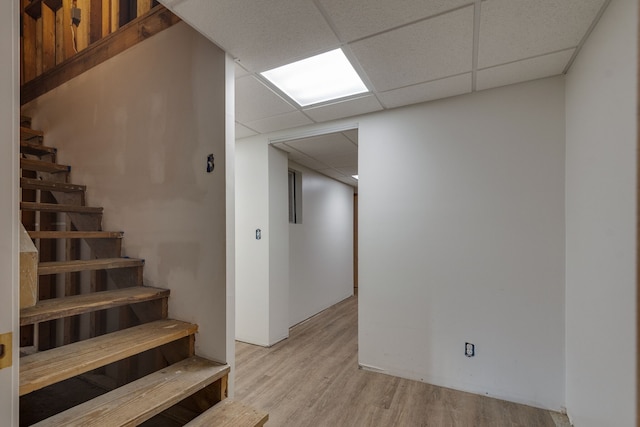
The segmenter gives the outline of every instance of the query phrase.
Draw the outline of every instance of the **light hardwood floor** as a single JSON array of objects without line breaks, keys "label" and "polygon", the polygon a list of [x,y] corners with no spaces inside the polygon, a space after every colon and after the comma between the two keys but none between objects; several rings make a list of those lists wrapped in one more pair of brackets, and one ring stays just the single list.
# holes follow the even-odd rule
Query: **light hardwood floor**
[{"label": "light hardwood floor", "polygon": [[269,348],[265,348],[238,342],[236,346],[236,399],[269,412],[268,426],[299,427],[353,427],[360,426],[401,427],[424,426],[447,427],[484,427],[515,426],[556,427],[553,417],[562,420],[563,416],[535,408],[362,370],[357,367],[357,297],[351,297],[291,329],[289,338]]}]

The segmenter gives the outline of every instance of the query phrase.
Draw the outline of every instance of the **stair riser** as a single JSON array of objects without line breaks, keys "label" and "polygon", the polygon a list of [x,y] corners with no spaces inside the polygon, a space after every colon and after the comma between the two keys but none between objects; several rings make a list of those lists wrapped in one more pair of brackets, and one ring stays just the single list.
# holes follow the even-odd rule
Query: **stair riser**
[{"label": "stair riser", "polygon": [[160,321],[154,323],[128,329],[44,352],[21,358],[20,396],[61,381],[140,353],[195,334],[197,327],[183,322]]},{"label": "stair riser", "polygon": [[33,239],[123,239],[123,232],[108,232],[104,231],[100,232],[93,232],[89,231],[85,232],[73,231],[68,232],[66,231],[29,231],[28,234]]},{"label": "stair riser", "polygon": [[34,143],[26,142],[20,142],[20,154],[31,155],[41,158],[46,156],[50,156],[49,160],[55,163],[57,150],[53,147],[49,147]]},{"label": "stair riser", "polygon": [[134,273],[138,274],[138,270],[142,270],[143,266],[136,267],[132,267],[125,264],[114,263],[108,266],[80,265],[44,266],[42,262],[38,269],[38,275],[41,276],[55,274],[72,273],[76,272],[105,270],[120,269],[128,269],[134,271]]},{"label": "stair riser", "polygon": [[20,326],[62,318],[132,304],[138,304],[146,310],[154,313],[155,321],[167,317],[166,309],[169,295],[169,290],[136,287],[114,291],[109,291],[41,301],[35,306],[21,310],[20,319]]},{"label": "stair riser", "polygon": [[35,425],[39,427],[50,426],[121,425],[137,425],[178,403],[182,399],[190,394],[219,382],[225,381],[229,372],[228,366],[218,366],[202,359],[195,357],[165,368],[160,371],[97,398],[93,400]]},{"label": "stair riser", "polygon": [[68,175],[71,170],[70,166],[63,165],[59,165],[55,163],[42,161],[38,161],[27,159],[20,159],[20,167],[23,171],[27,171],[40,172],[51,174],[61,174]]},{"label": "stair riser", "polygon": [[86,189],[86,186],[73,184],[69,184],[60,182],[40,181],[35,179],[21,178],[21,188],[29,190],[38,190],[51,192],[74,193],[84,193]]}]

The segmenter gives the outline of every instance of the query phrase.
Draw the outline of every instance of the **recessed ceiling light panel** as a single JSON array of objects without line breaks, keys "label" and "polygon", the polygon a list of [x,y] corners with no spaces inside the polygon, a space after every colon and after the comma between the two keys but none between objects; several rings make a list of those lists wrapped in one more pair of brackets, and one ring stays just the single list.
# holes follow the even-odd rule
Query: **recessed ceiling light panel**
[{"label": "recessed ceiling light panel", "polygon": [[338,49],[260,73],[264,77],[301,106],[306,106],[367,92],[367,88],[341,49]]}]

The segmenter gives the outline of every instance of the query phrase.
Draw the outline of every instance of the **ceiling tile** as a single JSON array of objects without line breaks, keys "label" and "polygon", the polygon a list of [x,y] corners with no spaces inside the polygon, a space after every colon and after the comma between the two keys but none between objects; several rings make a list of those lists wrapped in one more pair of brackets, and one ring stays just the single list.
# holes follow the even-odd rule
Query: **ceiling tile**
[{"label": "ceiling tile", "polygon": [[344,167],[338,168],[338,171],[343,173],[344,175],[349,176],[355,175],[359,173],[358,172],[357,165],[356,166],[348,167]]},{"label": "ceiling tile", "polygon": [[296,140],[287,142],[288,145],[305,154],[319,160],[323,158],[331,157],[353,153],[357,153],[357,147],[350,140],[340,133],[332,133],[334,134],[323,135]]},{"label": "ceiling tile", "polygon": [[352,129],[348,130],[341,133],[348,138],[350,140],[357,145],[358,143],[358,129]]},{"label": "ceiling tile", "polygon": [[287,129],[313,123],[311,120],[299,111],[286,113],[244,123],[249,127],[261,133],[273,132],[279,130]]},{"label": "ceiling tile", "polygon": [[370,95],[362,97],[356,98],[317,107],[306,109],[303,111],[317,122],[321,122],[363,114],[381,110],[383,108],[374,95]]},{"label": "ceiling tile", "polygon": [[271,144],[277,148],[289,153],[291,152],[295,152],[295,150],[287,145],[286,144],[285,142],[280,142]]},{"label": "ceiling tile", "polygon": [[358,181],[353,178],[349,175],[349,176],[343,174],[333,169],[325,169],[315,170],[321,174],[338,181],[357,188]]},{"label": "ceiling tile", "polygon": [[324,169],[318,170],[318,172],[323,174],[332,178],[339,178],[344,177],[346,176],[342,173],[336,170],[331,168],[326,168],[328,169]]},{"label": "ceiling tile", "polygon": [[323,163],[312,158],[306,157],[302,157],[292,158],[290,157],[292,160],[301,165],[309,168],[315,170],[324,169],[328,168],[326,167],[328,166]]},{"label": "ceiling tile", "polygon": [[173,6],[178,15],[188,16],[192,25],[215,41],[221,48],[237,58],[246,69],[256,73],[309,56],[309,53],[319,53],[339,46],[339,41],[312,0],[272,0],[266,1],[244,0],[188,0]]},{"label": "ceiling tile", "polygon": [[482,2],[481,9],[478,61],[479,68],[484,68],[548,53],[563,50],[577,46],[596,17],[599,10],[606,0],[489,0]]},{"label": "ceiling tile", "polygon": [[236,139],[240,139],[255,135],[258,133],[254,131],[239,123],[235,123],[235,137]]},{"label": "ceiling tile", "polygon": [[321,160],[328,165],[334,168],[344,168],[357,167],[358,163],[358,155],[357,151],[352,153],[341,155],[333,155],[321,158]]},{"label": "ceiling tile", "polygon": [[350,45],[352,51],[377,91],[385,91],[471,71],[472,65],[473,31],[474,7],[471,6],[357,42]]},{"label": "ceiling tile", "polygon": [[253,76],[248,76],[236,80],[236,120],[244,124],[268,117],[289,112],[295,111],[295,108]]},{"label": "ceiling tile", "polygon": [[447,11],[463,5],[473,3],[473,0],[397,0],[393,1],[385,0],[317,0],[333,23],[343,42],[347,42],[387,30]]},{"label": "ceiling tile", "polygon": [[520,61],[478,71],[477,76],[476,88],[480,90],[492,88],[551,76],[561,74],[574,53],[575,49],[564,51]]},{"label": "ceiling tile", "polygon": [[249,75],[250,73],[241,66],[237,64],[235,66],[235,77],[236,79]]},{"label": "ceiling tile", "polygon": [[385,92],[378,94],[379,99],[384,103],[386,107],[390,108],[430,101],[442,98],[459,95],[472,92],[472,74],[468,73],[462,75],[451,77]]}]

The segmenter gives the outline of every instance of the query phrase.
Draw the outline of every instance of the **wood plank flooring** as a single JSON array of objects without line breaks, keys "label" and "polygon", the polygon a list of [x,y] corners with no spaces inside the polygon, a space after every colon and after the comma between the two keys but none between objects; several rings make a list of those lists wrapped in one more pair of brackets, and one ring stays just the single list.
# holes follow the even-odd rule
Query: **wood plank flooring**
[{"label": "wood plank flooring", "polygon": [[[425,426],[448,427],[530,427],[556,427],[555,423],[549,411],[376,373],[360,370],[357,361],[357,297],[351,297],[290,330],[290,338],[268,348],[236,342],[236,399],[268,412],[270,426],[313,427],[327,426],[334,427],[402,427]],[[554,418],[567,418],[554,412]]]}]

